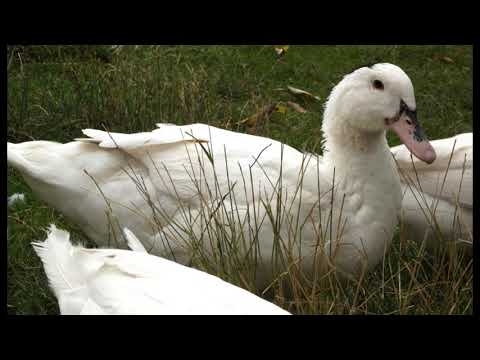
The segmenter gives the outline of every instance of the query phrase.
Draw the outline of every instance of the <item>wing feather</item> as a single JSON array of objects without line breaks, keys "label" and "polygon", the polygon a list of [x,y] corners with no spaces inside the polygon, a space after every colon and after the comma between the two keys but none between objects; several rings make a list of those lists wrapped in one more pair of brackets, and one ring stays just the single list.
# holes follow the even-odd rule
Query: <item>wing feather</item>
[{"label": "wing feather", "polygon": [[82,130],[83,134],[89,137],[91,140],[77,139],[80,141],[84,141],[97,143],[101,148],[119,148],[127,150],[148,146],[159,145],[164,145],[189,142],[208,142],[208,139],[199,139],[191,135],[191,134],[179,127],[169,126],[164,126],[164,127],[147,132],[128,134],[109,132],[92,129],[86,129]]}]

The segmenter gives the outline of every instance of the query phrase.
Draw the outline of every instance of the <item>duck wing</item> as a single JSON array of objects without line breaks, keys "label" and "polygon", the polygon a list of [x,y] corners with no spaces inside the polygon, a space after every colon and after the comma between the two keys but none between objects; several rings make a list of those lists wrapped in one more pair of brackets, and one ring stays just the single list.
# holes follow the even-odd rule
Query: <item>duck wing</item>
[{"label": "duck wing", "polygon": [[87,139],[81,138],[75,139],[76,141],[97,143],[101,148],[118,148],[126,150],[155,145],[164,145],[191,142],[208,142],[208,139],[198,139],[186,130],[178,126],[163,126],[150,132],[145,132],[129,134],[110,132],[93,129],[86,129],[82,130],[83,134],[89,137]]}]

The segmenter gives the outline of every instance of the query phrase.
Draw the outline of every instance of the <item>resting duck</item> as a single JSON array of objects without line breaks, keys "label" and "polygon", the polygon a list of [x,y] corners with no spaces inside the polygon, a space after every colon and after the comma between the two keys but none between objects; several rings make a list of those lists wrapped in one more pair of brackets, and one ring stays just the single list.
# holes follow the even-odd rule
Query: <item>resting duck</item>
[{"label": "resting duck", "polygon": [[[122,134],[90,129],[82,131],[87,138],[64,144],[40,141],[6,145],[8,162],[22,173],[26,181],[37,195],[83,229],[87,236],[101,245],[127,247],[121,235],[122,226],[131,229],[151,253],[167,257],[187,265],[193,257],[192,252],[201,243],[211,256],[225,255],[227,250],[253,257],[259,264],[256,284],[263,286],[271,281],[279,250],[289,254],[286,266],[297,261],[307,273],[319,264],[328,262],[342,272],[352,275],[371,268],[380,261],[390,245],[401,207],[402,192],[398,172],[386,140],[386,130],[393,129],[409,150],[422,161],[433,163],[436,155],[424,134],[417,118],[413,84],[403,70],[393,64],[377,64],[370,67],[363,67],[345,76],[333,90],[326,104],[322,126],[325,139],[323,157],[303,153],[272,139],[224,130],[203,124],[180,126],[159,124],[157,129],[146,133]],[[210,231],[218,224],[230,224],[227,231]]]},{"label": "resting duck", "polygon": [[400,170],[403,197],[402,208],[402,226],[405,230],[406,235],[420,243],[426,240],[426,245],[430,247],[438,246],[442,242],[448,242],[455,241],[459,247],[464,248],[471,253],[473,240],[473,133],[467,133],[448,138],[430,142],[438,155],[434,165],[427,165],[410,156],[410,151],[403,145],[391,148]]},{"label": "resting duck", "polygon": [[106,249],[86,249],[81,246],[73,246],[68,238],[70,234],[51,225],[47,239],[43,242],[32,242],[34,249],[42,261],[51,287],[59,302],[60,314],[65,315],[285,315],[290,314],[277,306],[245,290],[228,283],[214,276],[147,253],[140,242],[128,229],[123,230],[130,246],[134,251]]}]

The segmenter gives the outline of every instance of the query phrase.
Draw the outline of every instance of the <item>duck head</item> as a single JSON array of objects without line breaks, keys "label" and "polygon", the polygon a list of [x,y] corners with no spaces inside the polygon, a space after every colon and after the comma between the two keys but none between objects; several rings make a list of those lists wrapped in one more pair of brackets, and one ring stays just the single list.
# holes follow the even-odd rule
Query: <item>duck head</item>
[{"label": "duck head", "polygon": [[435,152],[425,135],[417,117],[415,97],[412,82],[402,69],[395,65],[384,63],[358,69],[352,73],[345,76],[332,92],[326,105],[323,129],[327,136],[339,128],[343,133],[347,131],[354,132],[359,136],[364,136],[383,133],[389,129],[393,130],[409,150],[419,159],[430,164],[435,160],[436,156]]}]

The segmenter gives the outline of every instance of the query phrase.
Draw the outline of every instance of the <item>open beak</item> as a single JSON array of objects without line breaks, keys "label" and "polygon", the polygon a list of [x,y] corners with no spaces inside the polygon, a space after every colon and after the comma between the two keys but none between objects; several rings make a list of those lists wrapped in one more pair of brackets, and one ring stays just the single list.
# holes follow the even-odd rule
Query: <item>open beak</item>
[{"label": "open beak", "polygon": [[419,159],[429,164],[433,163],[436,159],[436,155],[435,151],[426,137],[422,128],[421,127],[416,115],[416,111],[411,111],[406,104],[402,101],[399,115],[394,119],[387,121],[386,127],[394,130],[404,145]]}]

